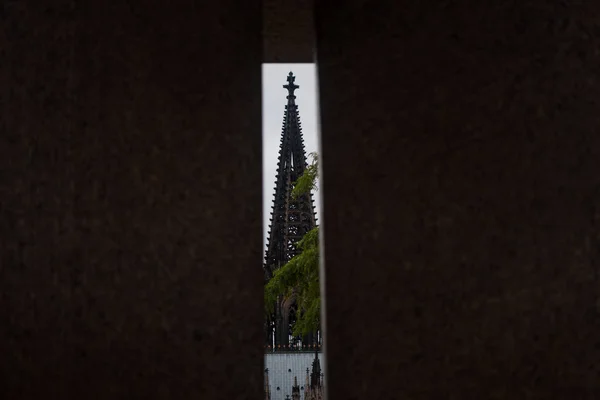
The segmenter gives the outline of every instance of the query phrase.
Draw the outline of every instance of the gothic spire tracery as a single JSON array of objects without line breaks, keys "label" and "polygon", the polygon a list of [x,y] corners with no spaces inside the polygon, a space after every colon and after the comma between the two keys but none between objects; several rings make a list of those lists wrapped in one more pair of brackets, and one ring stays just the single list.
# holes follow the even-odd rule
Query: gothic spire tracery
[{"label": "gothic spire tracery", "polygon": [[[307,166],[307,162],[298,108],[295,102],[296,97],[294,93],[299,87],[295,82],[295,77],[291,71],[287,77],[287,83],[283,86],[288,92],[284,113],[272,210],[268,235],[264,267],[265,277],[268,281],[273,275],[274,271],[282,266],[297,254],[296,245],[306,233],[316,226],[316,222],[312,194],[300,196],[296,198],[292,197],[293,184],[304,172]],[[288,303],[279,302],[275,308],[275,314],[266,327],[267,345],[288,346],[291,328],[295,313]]]}]

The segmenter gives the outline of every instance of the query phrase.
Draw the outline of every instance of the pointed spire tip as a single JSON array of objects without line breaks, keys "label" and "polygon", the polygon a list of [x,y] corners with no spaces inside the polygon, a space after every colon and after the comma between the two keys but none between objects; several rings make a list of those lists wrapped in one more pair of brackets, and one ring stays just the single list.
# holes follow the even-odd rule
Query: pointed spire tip
[{"label": "pointed spire tip", "polygon": [[295,90],[299,88],[299,86],[295,84],[295,77],[291,71],[288,75],[287,80],[288,83],[285,85],[283,85],[283,88],[287,89],[289,93],[287,97],[290,101],[291,100],[295,98],[294,93]]}]

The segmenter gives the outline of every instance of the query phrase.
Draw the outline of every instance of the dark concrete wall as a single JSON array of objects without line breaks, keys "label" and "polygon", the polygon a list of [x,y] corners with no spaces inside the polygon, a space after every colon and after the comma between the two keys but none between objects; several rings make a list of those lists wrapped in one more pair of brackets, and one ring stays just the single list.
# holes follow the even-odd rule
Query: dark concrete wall
[{"label": "dark concrete wall", "polygon": [[264,54],[263,62],[268,63],[315,63],[315,55],[314,0],[263,0],[263,25],[262,30],[263,34]]},{"label": "dark concrete wall", "polygon": [[260,3],[247,1],[210,3],[179,0],[168,2],[82,2],[56,1],[45,7],[30,1],[4,2],[1,18],[0,106],[2,130],[0,143],[0,399],[134,399],[225,399],[260,398],[262,391],[262,359],[261,250],[261,71]]},{"label": "dark concrete wall", "polygon": [[459,0],[439,2],[406,1],[400,2],[329,1],[317,3],[318,54],[322,118],[322,152],[327,305],[326,326],[329,399],[595,399],[600,397],[597,299],[600,288],[595,278],[598,241],[594,219],[600,176],[599,51],[600,6],[543,1],[472,2]]},{"label": "dark concrete wall", "polygon": [[[327,355],[330,399],[598,398],[598,323],[596,265],[599,148],[597,6],[557,5],[547,1],[503,2],[501,6],[459,0],[452,2],[371,2],[318,2],[317,16],[323,138],[325,256],[327,267]],[[143,7],[57,1],[50,10],[27,1],[5,2],[0,14],[0,128],[0,398],[200,398],[213,399],[260,398],[262,386],[261,277],[260,190],[260,7],[252,2],[227,2],[207,8],[190,1],[178,0],[168,6],[151,1]]]}]

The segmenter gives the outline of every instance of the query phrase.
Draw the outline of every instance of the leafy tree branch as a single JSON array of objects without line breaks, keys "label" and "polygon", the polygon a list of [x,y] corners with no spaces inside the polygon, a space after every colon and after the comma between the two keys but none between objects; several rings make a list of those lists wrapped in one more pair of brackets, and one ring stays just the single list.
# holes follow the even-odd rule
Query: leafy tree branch
[{"label": "leafy tree branch", "polygon": [[[297,318],[293,330],[293,335],[304,335],[318,330],[320,326],[320,316],[321,306],[319,276],[319,227],[317,226],[305,234],[303,238],[297,244],[299,253],[283,266],[275,271],[273,276],[265,286],[265,303],[268,313],[272,313],[274,304],[282,298],[284,302],[295,300],[297,307]],[[310,153],[313,161],[295,183],[292,195],[295,199],[312,191],[317,190],[318,170],[318,158],[316,153]]]}]

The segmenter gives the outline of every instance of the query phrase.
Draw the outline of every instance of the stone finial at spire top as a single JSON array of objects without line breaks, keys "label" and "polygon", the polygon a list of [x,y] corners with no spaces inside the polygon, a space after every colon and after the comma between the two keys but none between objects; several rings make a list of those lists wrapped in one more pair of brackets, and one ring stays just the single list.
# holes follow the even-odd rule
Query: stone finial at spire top
[{"label": "stone finial at spire top", "polygon": [[294,83],[295,81],[295,77],[291,71],[288,75],[287,80],[288,84],[282,86],[289,91],[289,93],[287,97],[289,99],[295,99],[294,92],[295,90],[299,88],[299,86]]}]

